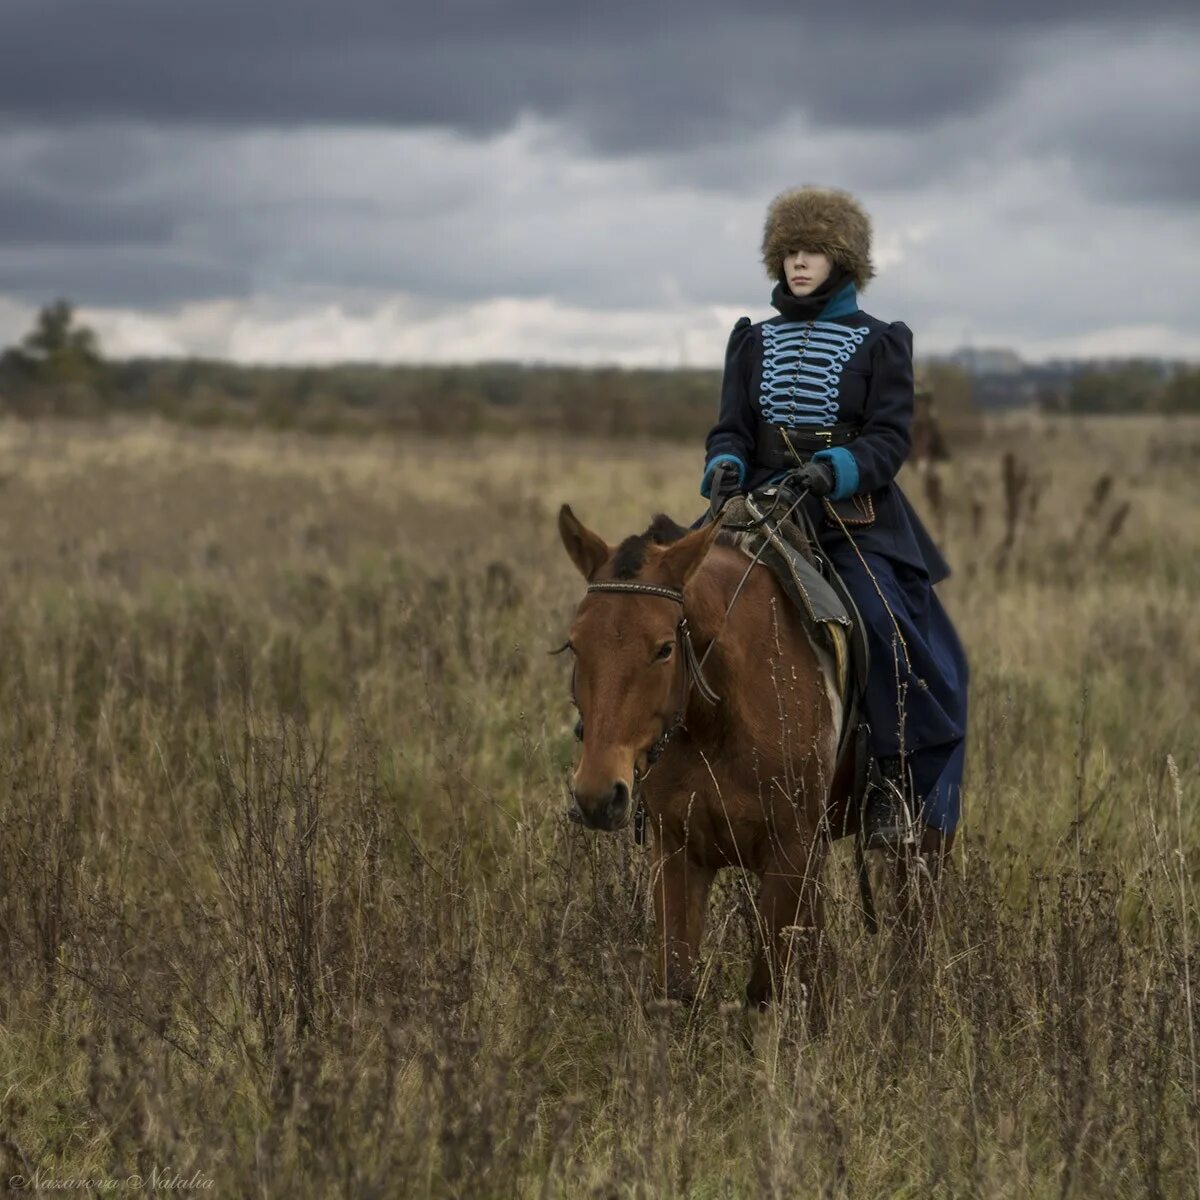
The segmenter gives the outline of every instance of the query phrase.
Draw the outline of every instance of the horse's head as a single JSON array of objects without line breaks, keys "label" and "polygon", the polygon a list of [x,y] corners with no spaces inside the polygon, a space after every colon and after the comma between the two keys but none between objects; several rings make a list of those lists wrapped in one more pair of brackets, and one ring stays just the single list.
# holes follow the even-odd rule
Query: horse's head
[{"label": "horse's head", "polygon": [[625,826],[633,816],[634,780],[647,769],[651,751],[680,715],[687,696],[687,673],[679,635],[683,607],[670,593],[681,593],[705,557],[719,526],[715,523],[689,533],[664,516],[657,516],[645,533],[625,539],[615,550],[578,520],[566,504],[559,513],[559,529],[567,553],[589,583],[630,581],[662,587],[663,593],[612,590],[590,591],[579,605],[566,644],[574,656],[573,695],[582,722],[582,751],[570,788],[583,822],[595,829],[616,830]]}]

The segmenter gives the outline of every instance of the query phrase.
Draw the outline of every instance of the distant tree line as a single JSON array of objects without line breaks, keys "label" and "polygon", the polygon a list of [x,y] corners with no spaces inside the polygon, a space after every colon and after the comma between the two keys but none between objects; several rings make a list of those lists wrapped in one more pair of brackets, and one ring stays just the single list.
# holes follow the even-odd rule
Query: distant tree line
[{"label": "distant tree line", "polygon": [[1071,379],[1067,388],[1060,389],[1061,409],[1078,413],[1119,413],[1132,411],[1183,414],[1200,414],[1200,366],[1175,364],[1167,370],[1161,362],[1153,360],[1129,360],[1085,369]]},{"label": "distant tree line", "polygon": [[[202,359],[104,360],[95,333],[79,323],[70,302],[60,300],[43,308],[23,341],[0,355],[0,408],[19,415],[95,415],[107,412],[141,412],[188,423],[307,429],[316,432],[386,429],[457,433],[514,431],[533,428],[580,436],[644,435],[691,440],[703,436],[715,414],[720,388],[719,370],[588,368],[487,363],[467,366],[395,366],[348,364],[323,367],[256,367]],[[1200,368],[1184,368],[1165,374],[1160,364],[1131,362],[1081,372],[1043,399],[1045,406],[1075,412],[1200,412]],[[979,426],[972,399],[972,379],[961,367],[931,362],[920,373],[922,386],[935,397],[938,419],[950,437],[968,436]]]}]

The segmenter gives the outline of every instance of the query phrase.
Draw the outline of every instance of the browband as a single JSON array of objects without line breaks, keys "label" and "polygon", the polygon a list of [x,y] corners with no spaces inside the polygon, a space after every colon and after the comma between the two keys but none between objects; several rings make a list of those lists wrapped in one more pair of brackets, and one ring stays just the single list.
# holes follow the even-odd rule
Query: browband
[{"label": "browband", "polygon": [[670,599],[683,606],[684,598],[682,591],[667,586],[633,581],[624,582],[620,581],[601,581],[588,584],[586,589],[587,593],[603,591],[647,594]]}]

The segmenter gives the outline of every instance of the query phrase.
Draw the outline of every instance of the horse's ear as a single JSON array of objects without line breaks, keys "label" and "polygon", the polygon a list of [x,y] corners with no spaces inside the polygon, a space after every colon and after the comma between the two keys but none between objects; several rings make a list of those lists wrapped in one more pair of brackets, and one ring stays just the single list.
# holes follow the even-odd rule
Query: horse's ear
[{"label": "horse's ear", "polygon": [[568,505],[564,504],[559,512],[558,525],[561,538],[568,554],[586,580],[590,580],[603,564],[611,557],[612,551],[604,540],[581,523]]},{"label": "horse's ear", "polygon": [[695,572],[703,562],[721,529],[721,521],[715,520],[691,532],[667,548],[661,560],[661,565],[670,583],[682,590]]}]

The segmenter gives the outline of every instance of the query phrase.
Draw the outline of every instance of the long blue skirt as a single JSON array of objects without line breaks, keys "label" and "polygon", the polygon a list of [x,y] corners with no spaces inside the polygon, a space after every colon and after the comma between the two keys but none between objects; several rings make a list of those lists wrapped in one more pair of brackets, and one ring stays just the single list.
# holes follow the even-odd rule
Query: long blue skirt
[{"label": "long blue skirt", "polygon": [[872,733],[872,751],[880,759],[904,753],[911,768],[922,822],[946,833],[954,831],[960,818],[967,721],[968,663],[958,634],[925,573],[872,552],[859,553],[840,538],[825,549],[855,601],[866,628],[870,654],[869,676],[863,704]]}]

